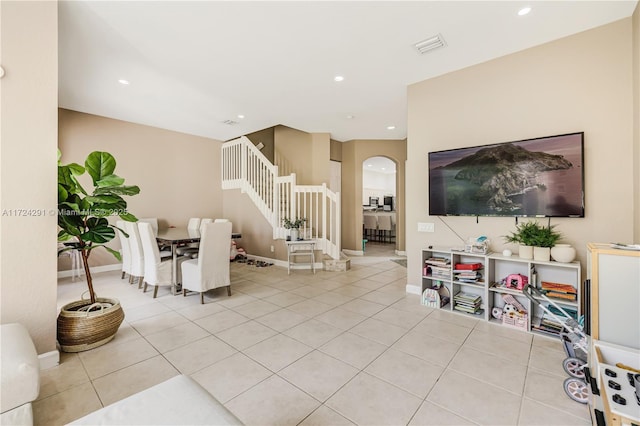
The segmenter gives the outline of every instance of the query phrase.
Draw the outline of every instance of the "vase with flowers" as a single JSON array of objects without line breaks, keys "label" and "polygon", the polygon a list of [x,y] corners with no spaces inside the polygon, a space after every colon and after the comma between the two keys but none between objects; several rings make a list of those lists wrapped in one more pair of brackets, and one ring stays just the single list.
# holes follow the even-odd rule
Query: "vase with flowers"
[{"label": "vase with flowers", "polygon": [[290,235],[288,239],[292,241],[296,241],[300,239],[299,236],[299,228],[306,222],[306,218],[300,218],[296,217],[296,219],[292,220],[288,218],[283,218],[283,224],[284,228],[290,230]]}]

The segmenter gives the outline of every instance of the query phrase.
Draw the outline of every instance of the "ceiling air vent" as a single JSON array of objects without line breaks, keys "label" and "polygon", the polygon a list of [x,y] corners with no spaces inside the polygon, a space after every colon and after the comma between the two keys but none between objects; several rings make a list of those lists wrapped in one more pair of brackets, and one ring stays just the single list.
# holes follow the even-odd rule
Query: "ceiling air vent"
[{"label": "ceiling air vent", "polygon": [[238,122],[228,119],[226,120],[225,120],[221,123],[228,125],[234,125],[238,124]]},{"label": "ceiling air vent", "polygon": [[414,46],[421,55],[439,48],[445,47],[446,43],[444,39],[440,33],[438,35],[431,37],[419,42],[415,43]]}]

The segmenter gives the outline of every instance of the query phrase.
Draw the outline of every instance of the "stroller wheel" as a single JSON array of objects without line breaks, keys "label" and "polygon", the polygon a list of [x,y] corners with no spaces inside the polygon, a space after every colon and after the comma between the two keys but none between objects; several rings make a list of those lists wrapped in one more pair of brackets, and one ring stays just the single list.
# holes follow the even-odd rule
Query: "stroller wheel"
[{"label": "stroller wheel", "polygon": [[566,393],[571,399],[575,401],[583,404],[587,404],[588,400],[588,389],[586,384],[584,381],[574,378],[567,378],[564,382],[564,389]]},{"label": "stroller wheel", "polygon": [[574,378],[582,379],[586,378],[583,369],[585,362],[578,358],[572,357],[568,357],[563,362],[563,368],[567,374]]}]

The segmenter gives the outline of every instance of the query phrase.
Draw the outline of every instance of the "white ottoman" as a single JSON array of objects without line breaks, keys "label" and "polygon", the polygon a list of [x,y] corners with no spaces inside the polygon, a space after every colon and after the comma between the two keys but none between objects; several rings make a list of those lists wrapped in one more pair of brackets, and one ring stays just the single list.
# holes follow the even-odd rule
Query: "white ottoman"
[{"label": "white ottoman", "polygon": [[0,374],[1,378],[0,389],[0,425],[33,425],[33,414],[31,404],[37,397],[39,392],[39,361],[35,347],[26,328],[22,325],[17,323],[0,325]]},{"label": "white ottoman", "polygon": [[75,421],[69,424],[78,425],[243,425],[240,421],[218,401],[195,381],[186,375],[179,375],[157,385],[114,403]]}]

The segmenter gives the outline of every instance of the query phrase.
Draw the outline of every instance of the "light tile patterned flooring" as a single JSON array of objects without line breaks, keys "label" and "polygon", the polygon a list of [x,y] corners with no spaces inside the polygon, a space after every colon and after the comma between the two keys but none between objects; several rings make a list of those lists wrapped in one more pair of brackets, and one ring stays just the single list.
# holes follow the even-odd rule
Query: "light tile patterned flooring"
[{"label": "light tile patterned flooring", "polygon": [[[103,347],[77,354],[63,354],[60,366],[42,372],[41,393],[33,406],[36,425],[61,425],[181,373],[190,375],[248,425],[460,425],[464,424],[505,425],[590,425],[587,407],[570,400],[563,392],[562,384],[566,376],[561,366],[564,355],[559,342],[479,321],[468,317],[420,306],[418,296],[405,294],[406,269],[390,261],[362,258],[352,264],[350,272],[300,271],[287,275],[286,269],[232,263],[232,297],[223,288],[206,295],[206,305],[200,305],[198,295],[171,296],[167,288],[161,288],[157,299],[120,279],[119,272],[97,273],[94,279],[98,294],[119,298],[127,316],[114,340]],[[59,306],[77,298],[84,291],[85,283],[66,279],[59,281]]]}]

